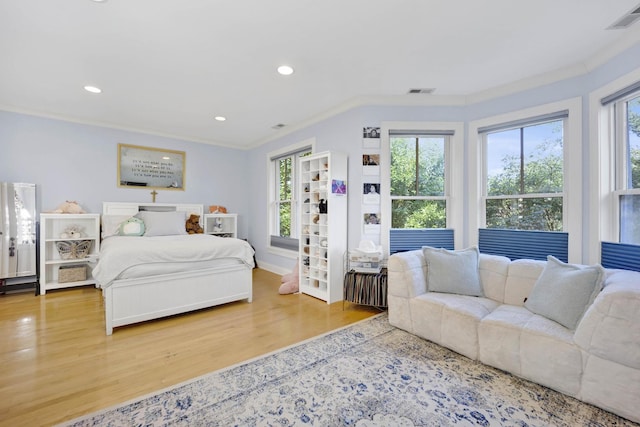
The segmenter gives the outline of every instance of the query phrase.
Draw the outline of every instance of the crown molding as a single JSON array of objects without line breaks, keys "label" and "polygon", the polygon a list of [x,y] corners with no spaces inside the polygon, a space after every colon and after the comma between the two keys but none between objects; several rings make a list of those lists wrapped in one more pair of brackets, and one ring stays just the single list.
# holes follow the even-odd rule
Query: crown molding
[{"label": "crown molding", "polygon": [[83,125],[99,127],[130,132],[156,136],[188,142],[198,143],[217,146],[234,149],[243,149],[236,146],[215,141],[196,138],[183,135],[177,135],[150,130],[142,128],[132,127],[117,125],[107,122],[85,120],[74,117],[34,110],[31,110],[13,106],[0,104],[0,111],[16,113],[38,117],[74,123]]},{"label": "crown molding", "polygon": [[626,33],[612,45],[607,46],[585,61],[585,65],[588,71],[592,71],[596,68],[604,64],[616,56],[635,45],[640,43],[640,23],[638,23],[625,30],[607,30],[610,31],[625,31]]}]

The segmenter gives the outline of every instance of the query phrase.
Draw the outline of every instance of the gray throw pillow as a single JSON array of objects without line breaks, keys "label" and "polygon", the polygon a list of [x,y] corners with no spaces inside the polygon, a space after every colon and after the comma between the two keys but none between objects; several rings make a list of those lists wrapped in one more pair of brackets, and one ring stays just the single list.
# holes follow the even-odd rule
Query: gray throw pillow
[{"label": "gray throw pillow", "polygon": [[472,247],[467,249],[455,251],[425,246],[422,249],[427,266],[427,287],[429,291],[475,296],[483,296],[483,292],[479,274],[479,252],[477,247]]},{"label": "gray throw pillow", "polygon": [[186,229],[186,213],[182,211],[159,212],[153,211],[141,211],[135,216],[143,220],[145,229],[144,236],[182,235],[187,234]]},{"label": "gray throw pillow", "polygon": [[574,330],[585,312],[602,288],[604,279],[604,270],[600,265],[590,266],[584,266],[565,263],[552,256],[548,256],[547,263],[543,271],[537,280],[529,296],[524,305],[530,311],[554,321],[570,329]]}]

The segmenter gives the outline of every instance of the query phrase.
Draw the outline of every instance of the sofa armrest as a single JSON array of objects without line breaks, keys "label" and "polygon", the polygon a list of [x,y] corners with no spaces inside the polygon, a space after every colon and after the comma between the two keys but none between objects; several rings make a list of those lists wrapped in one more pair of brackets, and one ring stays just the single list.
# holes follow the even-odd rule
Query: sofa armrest
[{"label": "sofa armrest", "polygon": [[620,270],[608,270],[604,288],[587,311],[576,328],[574,339],[577,345],[590,354],[636,369],[640,369],[640,273],[636,272]]},{"label": "sofa armrest", "polygon": [[394,254],[389,257],[387,270],[388,272],[388,293],[391,295],[404,298],[412,298],[427,292],[426,271],[426,265],[422,250],[412,250],[414,251],[402,252]]}]

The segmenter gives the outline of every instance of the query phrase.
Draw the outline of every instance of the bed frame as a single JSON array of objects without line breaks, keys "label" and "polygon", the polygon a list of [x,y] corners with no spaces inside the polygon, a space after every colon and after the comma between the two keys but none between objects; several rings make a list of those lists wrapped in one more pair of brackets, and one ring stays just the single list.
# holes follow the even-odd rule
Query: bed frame
[{"label": "bed frame", "polygon": [[[252,268],[244,264],[240,264],[182,273],[165,274],[143,278],[116,280],[110,286],[103,290],[105,313],[106,334],[111,336],[114,327],[150,320],[218,305],[240,300],[252,301]],[[183,211],[203,216],[203,205],[186,204],[112,202],[103,202],[103,215],[134,215],[141,211]]]}]

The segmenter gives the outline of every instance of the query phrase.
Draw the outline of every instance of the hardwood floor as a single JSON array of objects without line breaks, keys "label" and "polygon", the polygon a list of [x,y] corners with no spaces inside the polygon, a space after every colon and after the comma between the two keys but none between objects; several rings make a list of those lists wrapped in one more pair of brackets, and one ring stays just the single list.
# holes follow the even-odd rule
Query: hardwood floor
[{"label": "hardwood floor", "polygon": [[273,351],[371,316],[379,312],[375,309],[346,303],[344,309],[341,302],[330,305],[306,295],[279,295],[280,276],[260,269],[254,269],[254,298],[252,303],[238,302],[183,315],[117,328],[112,336],[105,336],[101,291],[91,287],[74,288],[49,292],[44,296],[35,296],[31,293],[0,295],[0,426],[48,426],[126,401],[193,378]]}]

